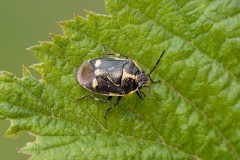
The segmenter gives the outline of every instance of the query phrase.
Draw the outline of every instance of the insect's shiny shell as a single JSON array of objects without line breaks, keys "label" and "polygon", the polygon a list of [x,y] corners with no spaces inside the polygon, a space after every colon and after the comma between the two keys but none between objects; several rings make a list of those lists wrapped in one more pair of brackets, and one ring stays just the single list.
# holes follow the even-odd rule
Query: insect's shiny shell
[{"label": "insect's shiny shell", "polygon": [[141,71],[141,70],[134,61],[129,59],[109,58],[95,58],[97,59],[92,59],[85,62],[81,65],[76,74],[79,83],[85,88],[91,91],[101,94],[111,96],[122,96],[133,93],[134,92],[138,89],[137,76]]}]

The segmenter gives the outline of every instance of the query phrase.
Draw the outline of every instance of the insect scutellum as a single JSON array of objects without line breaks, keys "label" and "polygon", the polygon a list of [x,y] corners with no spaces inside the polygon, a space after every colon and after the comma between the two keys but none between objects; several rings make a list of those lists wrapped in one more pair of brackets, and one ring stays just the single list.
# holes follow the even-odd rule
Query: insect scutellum
[{"label": "insect scutellum", "polygon": [[[106,58],[101,58],[91,59],[83,63],[79,68],[76,74],[79,83],[85,88],[93,92],[104,95],[109,97],[106,99],[100,99],[88,94],[82,96],[77,100],[81,100],[86,97],[90,98],[94,100],[99,101],[106,103],[110,102],[113,96],[118,96],[117,100],[114,105],[106,109],[104,116],[105,119],[110,110],[120,102],[122,96],[129,95],[136,92],[140,99],[145,99],[145,94],[141,90],[142,87],[148,87],[149,80],[152,84],[160,81],[153,81],[150,75],[156,68],[158,65],[165,52],[165,49],[161,55],[158,59],[155,65],[150,72],[146,74],[136,63],[136,62],[128,58],[129,57],[124,55],[113,53],[108,53],[104,45],[103,47],[103,51],[107,57]],[[108,57],[109,56],[116,56],[114,57]]]}]

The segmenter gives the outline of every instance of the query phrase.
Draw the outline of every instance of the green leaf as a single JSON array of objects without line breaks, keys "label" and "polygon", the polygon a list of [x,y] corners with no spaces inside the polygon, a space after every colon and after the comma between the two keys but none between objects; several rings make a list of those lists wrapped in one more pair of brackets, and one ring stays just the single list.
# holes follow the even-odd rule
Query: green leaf
[{"label": "green leaf", "polygon": [[[29,48],[41,63],[31,66],[43,76],[40,80],[34,78],[26,67],[23,68],[23,78],[18,78],[7,72],[2,72],[0,79],[0,115],[1,119],[7,118],[11,120],[11,126],[5,135],[10,136],[16,136],[21,130],[29,131],[36,137],[36,141],[28,144],[21,151],[32,155],[32,159],[185,159],[240,159],[240,41],[240,1],[236,0],[215,1],[211,0],[182,1],[168,0],[158,1],[146,0],[142,1],[132,0],[106,0],[106,6],[110,15],[101,15],[89,12],[86,19],[76,16],[74,20],[59,22],[63,29],[64,35],[52,35],[52,42],[42,42],[37,46]],[[90,93],[78,84],[75,75],[77,69],[84,61],[93,58],[103,56],[102,45],[104,45],[113,52],[124,54],[138,61],[145,71],[149,71],[154,65],[164,48],[166,53],[159,66],[152,74],[154,80],[160,79],[162,83],[150,84],[151,92],[142,102],[136,95],[124,97],[120,104],[109,113],[107,119],[103,119],[104,111],[112,104],[104,104],[87,99],[78,102],[77,100],[82,94]],[[143,90],[147,94],[149,90]],[[94,95],[103,98],[107,97]]]}]

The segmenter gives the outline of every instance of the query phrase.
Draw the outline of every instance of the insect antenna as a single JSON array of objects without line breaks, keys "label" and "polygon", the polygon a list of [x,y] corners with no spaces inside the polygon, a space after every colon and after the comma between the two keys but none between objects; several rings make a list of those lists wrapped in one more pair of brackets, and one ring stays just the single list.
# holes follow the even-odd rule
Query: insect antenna
[{"label": "insect antenna", "polygon": [[150,77],[150,75],[155,69],[159,63],[165,52],[165,49],[160,56],[152,70],[146,75]]}]

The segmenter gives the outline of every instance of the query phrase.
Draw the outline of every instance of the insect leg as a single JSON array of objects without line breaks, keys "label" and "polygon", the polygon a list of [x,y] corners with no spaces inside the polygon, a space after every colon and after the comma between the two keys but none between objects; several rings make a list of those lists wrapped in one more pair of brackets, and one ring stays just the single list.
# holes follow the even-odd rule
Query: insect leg
[{"label": "insect leg", "polygon": [[118,98],[116,102],[113,106],[110,107],[105,110],[104,118],[106,119],[107,116],[109,112],[113,107],[118,105],[122,97],[120,96],[118,96]]},{"label": "insect leg", "polygon": [[145,94],[140,90],[137,90],[136,92],[139,98],[143,100],[145,98]]},{"label": "insect leg", "polygon": [[149,96],[151,93],[151,88],[148,86],[144,86],[142,87],[147,87],[149,91],[148,92]]},{"label": "insect leg", "polygon": [[128,59],[128,56],[120,54],[114,53],[108,53],[108,52],[105,46],[103,44],[103,51],[105,55],[110,56],[108,55],[113,55],[119,57],[124,57],[124,58]]},{"label": "insect leg", "polygon": [[100,99],[88,94],[87,94],[85,95],[84,95],[77,100],[79,101],[83,99],[83,98],[87,97],[96,101],[99,101],[105,103],[109,103],[112,98],[112,96],[110,96],[106,99]]},{"label": "insect leg", "polygon": [[151,83],[159,83],[160,81],[161,80],[153,81],[152,78],[149,76],[151,75],[148,75],[149,79],[150,79]]}]

